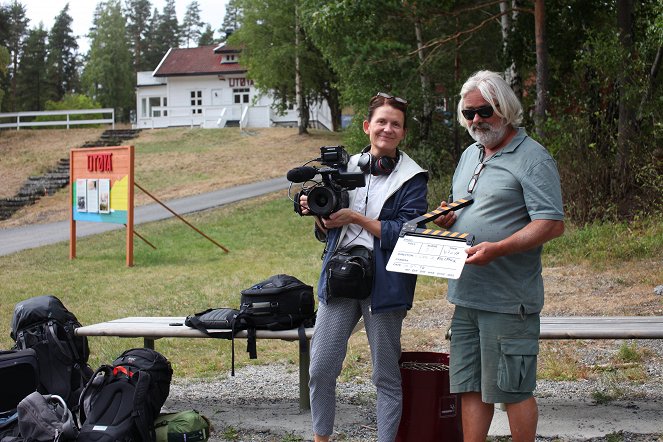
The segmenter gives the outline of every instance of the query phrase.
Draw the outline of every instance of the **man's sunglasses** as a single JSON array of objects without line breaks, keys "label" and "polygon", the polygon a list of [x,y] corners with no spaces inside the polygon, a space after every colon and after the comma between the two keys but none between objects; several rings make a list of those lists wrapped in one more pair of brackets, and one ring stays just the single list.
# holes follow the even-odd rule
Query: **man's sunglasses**
[{"label": "man's sunglasses", "polygon": [[406,105],[408,104],[407,100],[404,99],[396,96],[389,95],[385,93],[381,92],[376,93],[376,97],[381,97],[387,99],[392,99],[402,104]]},{"label": "man's sunglasses", "polygon": [[461,110],[462,115],[468,120],[472,121],[477,113],[481,118],[489,118],[494,115],[494,110],[492,106],[488,105],[475,109],[465,109]]}]

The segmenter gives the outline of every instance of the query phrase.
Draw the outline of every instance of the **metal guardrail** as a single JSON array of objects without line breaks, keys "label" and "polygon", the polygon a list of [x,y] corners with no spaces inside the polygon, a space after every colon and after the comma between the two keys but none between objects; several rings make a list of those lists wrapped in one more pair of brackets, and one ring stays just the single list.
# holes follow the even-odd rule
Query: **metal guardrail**
[{"label": "metal guardrail", "polygon": [[[21,127],[66,126],[67,129],[75,125],[102,124],[111,124],[114,130],[115,117],[113,108],[104,108],[100,109],[69,110],[47,111],[31,111],[12,113],[0,113],[0,119],[13,118],[16,120],[10,123],[0,123],[0,128],[15,128],[19,131]],[[21,121],[22,118],[40,117],[38,116],[65,116],[67,119],[55,121]],[[111,114],[110,118],[102,118],[79,120],[71,120],[70,115],[89,115],[91,114]]]}]

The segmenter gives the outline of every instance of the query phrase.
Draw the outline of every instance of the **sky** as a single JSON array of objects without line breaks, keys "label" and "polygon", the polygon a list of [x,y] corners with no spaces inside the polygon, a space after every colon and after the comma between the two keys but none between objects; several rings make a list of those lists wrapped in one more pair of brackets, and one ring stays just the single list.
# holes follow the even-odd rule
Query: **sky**
[{"label": "sky", "polygon": [[[69,3],[69,14],[73,20],[71,27],[73,32],[77,37],[80,53],[84,55],[89,49],[89,42],[85,36],[88,32],[92,24],[93,14],[98,1],[94,0],[18,0],[25,6],[27,11],[26,16],[30,19],[29,27],[33,28],[38,26],[41,21],[44,25],[45,29],[50,30],[56,16],[60,13],[67,3]],[[201,20],[206,23],[211,23],[212,29],[216,30],[221,27],[225,13],[225,6],[229,0],[198,0],[201,12]],[[187,7],[191,0],[175,0],[177,16],[180,24],[182,20]],[[151,0],[152,9],[156,8],[161,12],[166,0]],[[9,4],[11,0],[0,0],[1,4]],[[217,38],[219,33],[214,33]]]}]

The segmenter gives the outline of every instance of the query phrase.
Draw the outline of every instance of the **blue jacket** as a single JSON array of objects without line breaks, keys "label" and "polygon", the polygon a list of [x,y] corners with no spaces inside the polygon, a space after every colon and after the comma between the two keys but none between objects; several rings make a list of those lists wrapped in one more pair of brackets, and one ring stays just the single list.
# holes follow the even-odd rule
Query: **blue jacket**
[{"label": "blue jacket", "polygon": [[[416,164],[409,156],[402,152],[398,166],[392,173],[397,178],[389,188],[387,197],[378,218],[381,222],[381,238],[374,237],[374,276],[371,297],[371,311],[375,313],[412,307],[417,275],[386,271],[386,266],[398,239],[403,223],[427,213],[427,172]],[[347,227],[328,230],[326,238],[327,246],[323,261],[321,275],[319,279],[317,292],[320,302],[326,303],[326,284],[324,270],[329,260],[338,246],[340,238],[344,235]],[[358,155],[354,155],[349,162],[347,171],[351,172],[359,170],[357,166]],[[354,192],[350,194],[350,208],[353,204]]]}]

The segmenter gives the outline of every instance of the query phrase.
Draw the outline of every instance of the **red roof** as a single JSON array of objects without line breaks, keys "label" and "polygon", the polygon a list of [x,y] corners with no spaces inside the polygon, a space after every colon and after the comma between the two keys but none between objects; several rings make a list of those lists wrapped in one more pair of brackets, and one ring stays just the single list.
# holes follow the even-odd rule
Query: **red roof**
[{"label": "red roof", "polygon": [[233,48],[222,48],[218,45],[210,45],[193,48],[174,48],[169,51],[159,65],[153,75],[156,77],[210,75],[244,73],[248,70],[238,63],[220,63],[225,53],[237,53],[241,51]]}]

